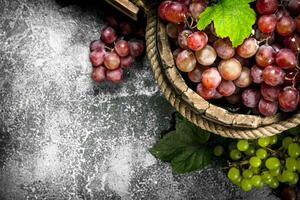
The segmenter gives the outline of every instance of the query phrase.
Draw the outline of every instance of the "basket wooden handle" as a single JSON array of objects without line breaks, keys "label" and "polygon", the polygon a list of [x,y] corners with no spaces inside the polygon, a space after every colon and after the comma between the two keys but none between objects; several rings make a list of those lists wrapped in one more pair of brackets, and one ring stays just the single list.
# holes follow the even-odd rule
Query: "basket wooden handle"
[{"label": "basket wooden handle", "polygon": [[128,16],[135,20],[137,20],[137,16],[140,9],[139,8],[137,5],[128,0],[104,0],[108,3],[114,7]]}]

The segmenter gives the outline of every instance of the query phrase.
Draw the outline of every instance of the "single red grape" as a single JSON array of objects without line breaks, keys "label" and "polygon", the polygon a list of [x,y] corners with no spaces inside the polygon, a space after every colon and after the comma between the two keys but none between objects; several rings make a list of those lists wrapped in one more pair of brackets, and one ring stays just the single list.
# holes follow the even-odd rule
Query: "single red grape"
[{"label": "single red grape", "polygon": [[89,58],[90,56],[90,62],[91,62],[93,66],[99,66],[103,64],[105,55],[106,54],[104,50],[105,49],[97,49],[91,52]]},{"label": "single red grape", "polygon": [[106,68],[102,66],[97,66],[99,67],[94,67],[93,70],[92,75],[92,79],[96,82],[101,82],[105,80],[106,78]]},{"label": "single red grape", "polygon": [[90,50],[91,52],[97,50],[104,50],[105,48],[105,44],[100,40],[94,40],[96,41],[92,41],[90,44]]},{"label": "single red grape", "polygon": [[227,59],[231,58],[235,55],[235,51],[229,39],[225,38],[227,39],[218,39],[218,40],[214,42],[213,46],[215,49],[219,57],[223,59]]},{"label": "single red grape", "polygon": [[202,49],[200,50],[195,52],[195,55],[197,60],[201,65],[208,66],[212,65],[215,61],[217,57],[217,54],[213,47],[209,45],[207,45]]},{"label": "single red grape", "polygon": [[265,100],[267,100],[273,102],[278,101],[278,96],[281,90],[282,89],[278,86],[271,86],[264,83],[261,86],[261,94]]},{"label": "single red grape", "polygon": [[237,87],[241,88],[245,88],[251,85],[252,81],[251,72],[250,74],[250,69],[246,67],[243,67],[242,70],[241,74],[238,79],[235,80],[234,83]]},{"label": "single red grape", "polygon": [[202,0],[203,1],[195,1],[190,4],[189,5],[189,10],[192,16],[195,20],[198,20],[199,15],[204,11],[207,6],[207,2]]},{"label": "single red grape", "polygon": [[297,109],[297,107],[299,103],[299,92],[296,88],[289,86],[287,87],[286,87],[280,92],[279,97],[279,104],[281,109],[286,112],[291,112]]},{"label": "single red grape", "polygon": [[285,38],[284,38],[283,42],[285,46],[286,47],[290,49],[294,52],[296,53],[300,53],[300,37],[299,35],[295,33],[295,34],[292,35]]},{"label": "single red grape", "polygon": [[119,68],[120,64],[120,57],[114,52],[109,52],[105,54],[104,59],[104,64],[107,69],[112,70]]},{"label": "single red grape", "polygon": [[197,90],[196,90],[199,95],[206,100],[208,100],[214,98],[214,97],[216,93],[216,89],[208,89],[204,87],[200,82],[197,86]]},{"label": "single red grape", "polygon": [[198,31],[196,32],[195,32],[189,35],[187,39],[187,44],[188,48],[194,51],[198,51],[202,49],[207,44],[208,40],[208,38],[206,34],[205,33],[205,32]]},{"label": "single red grape", "polygon": [[106,72],[106,76],[107,80],[108,80],[114,83],[117,83],[121,81],[123,77],[123,70],[120,68],[116,68],[118,69],[111,70],[107,70]]},{"label": "single red grape", "polygon": [[270,33],[274,31],[276,27],[277,22],[277,18],[276,17],[274,14],[269,14],[271,15],[264,15],[259,18],[257,23],[258,25],[259,30],[264,33]]},{"label": "single red grape", "polygon": [[263,69],[259,68],[258,66],[254,65],[251,69],[251,75],[253,82],[257,84],[261,84],[263,81],[263,75],[262,77],[263,73]]},{"label": "single red grape", "polygon": [[271,14],[275,12],[278,8],[279,5],[278,0],[257,0],[256,3],[256,9],[258,13],[262,15],[265,14]]},{"label": "single red grape", "polygon": [[242,71],[242,67],[239,61],[234,58],[233,58],[226,60],[222,60],[219,64],[218,69],[220,73],[223,78],[223,79],[227,80],[231,80],[231,81],[235,80],[240,77]]},{"label": "single red grape", "polygon": [[128,57],[121,57],[120,60],[120,64],[122,68],[127,68],[132,65],[133,61],[134,63],[134,58],[130,56],[126,56]]},{"label": "single red grape", "polygon": [[227,81],[223,80],[218,87],[217,90],[221,95],[227,97],[233,95],[236,89],[236,88],[235,84],[231,81]]},{"label": "single red grape", "polygon": [[238,55],[243,58],[249,58],[255,55],[259,47],[257,40],[254,38],[251,37],[247,39],[243,42],[243,44],[238,47],[237,48],[236,50]]},{"label": "single red grape", "polygon": [[276,28],[277,32],[282,36],[288,36],[290,35],[295,31],[296,27],[295,21],[294,21],[292,17],[288,16],[283,16],[277,23]]},{"label": "single red grape", "polygon": [[141,41],[130,41],[129,43],[130,55],[135,58],[141,56],[143,53],[145,49],[145,46],[143,42]]},{"label": "single red grape", "polygon": [[291,69],[295,68],[297,63],[297,59],[294,53],[290,49],[284,48],[279,51],[276,56],[276,61],[277,65],[284,69]]},{"label": "single red grape", "polygon": [[260,100],[261,94],[260,96],[260,91],[256,89],[252,88],[247,88],[247,89],[243,91],[242,96],[242,100],[244,105],[250,108],[254,108],[257,107]]},{"label": "single red grape", "polygon": [[263,72],[263,79],[265,83],[271,86],[275,86],[280,85],[284,83],[285,72],[279,67],[274,65],[270,65],[264,69]]},{"label": "single red grape", "polygon": [[127,41],[123,40],[118,40],[115,44],[115,48],[114,48],[117,54],[121,57],[125,57],[129,55],[130,51],[129,45]]},{"label": "single red grape", "polygon": [[276,114],[278,110],[278,102],[271,102],[266,100],[262,98],[259,102],[258,108],[260,113],[265,116],[272,116]]},{"label": "single red grape", "polygon": [[183,49],[188,49],[188,47],[187,38],[188,38],[191,33],[192,35],[192,31],[188,30],[183,30],[183,31],[179,33],[178,38],[178,45]]},{"label": "single red grape", "polygon": [[200,65],[197,65],[193,71],[189,72],[188,71],[188,76],[189,80],[190,80],[195,83],[199,83],[201,82],[202,74],[204,70]]},{"label": "single red grape", "polygon": [[216,89],[220,84],[222,79],[220,74],[217,68],[210,68],[206,70],[202,73],[202,84],[205,88],[210,89]]},{"label": "single red grape", "polygon": [[183,51],[179,53],[176,59],[176,65],[179,70],[183,72],[191,72],[196,66],[197,61],[196,60],[194,53],[190,50],[183,50]]},{"label": "single red grape", "polygon": [[101,32],[101,40],[107,44],[110,44],[116,41],[117,37],[115,30],[111,27],[108,27],[104,28]]},{"label": "single red grape", "polygon": [[172,3],[172,1],[163,1],[160,5],[158,9],[158,13],[159,15],[162,19],[166,20],[166,15],[165,17],[166,11],[166,7]]},{"label": "single red grape", "polygon": [[188,11],[188,10],[187,6],[181,3],[177,2],[172,2],[166,6],[164,10],[165,12],[164,16],[167,21],[174,23],[179,23],[184,22],[184,20]]},{"label": "single red grape", "polygon": [[271,46],[267,45],[260,46],[256,54],[256,57],[255,57],[257,65],[258,65],[263,68],[268,66],[269,65],[273,64],[275,60],[275,51]]}]

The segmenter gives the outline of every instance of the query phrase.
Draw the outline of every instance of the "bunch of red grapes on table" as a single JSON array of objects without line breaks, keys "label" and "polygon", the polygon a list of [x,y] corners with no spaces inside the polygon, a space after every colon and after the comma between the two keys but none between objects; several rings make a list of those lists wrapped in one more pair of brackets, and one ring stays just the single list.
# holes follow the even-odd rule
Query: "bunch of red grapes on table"
[{"label": "bunch of red grapes on table", "polygon": [[237,48],[233,48],[231,41],[227,38],[217,38],[213,24],[212,24],[203,31],[199,31],[195,25],[198,20],[198,16],[205,10],[210,1],[202,0],[178,0],[176,1],[163,1],[160,5],[158,11],[160,18],[167,22],[166,31],[170,39],[173,50],[173,54],[177,68],[183,73],[183,77],[187,77],[187,83],[195,87],[196,92],[202,97],[207,100],[220,99],[224,97],[230,105],[238,105],[242,104],[251,110],[253,114],[261,114],[265,116],[271,116],[276,114],[279,109],[284,112],[291,112],[296,110],[300,100],[298,84],[300,79],[299,68],[300,36],[300,0],[281,1],[277,0],[258,0],[251,5],[256,10],[257,16],[257,21],[253,28],[253,34],[248,38]]},{"label": "bunch of red grapes on table", "polygon": [[[107,16],[105,19],[107,26],[102,29],[100,33],[100,39],[95,41],[91,42],[90,47],[90,61],[93,66],[92,77],[93,80],[100,83],[106,80],[116,83],[120,82],[123,77],[123,70],[131,66],[135,59],[141,56],[145,49],[145,45],[143,41],[145,35],[143,26],[139,27],[139,29],[135,27],[134,22],[127,20],[119,23],[116,17],[112,16]],[[139,38],[141,39],[132,39],[133,37]],[[126,40],[130,37],[130,41]]]}]

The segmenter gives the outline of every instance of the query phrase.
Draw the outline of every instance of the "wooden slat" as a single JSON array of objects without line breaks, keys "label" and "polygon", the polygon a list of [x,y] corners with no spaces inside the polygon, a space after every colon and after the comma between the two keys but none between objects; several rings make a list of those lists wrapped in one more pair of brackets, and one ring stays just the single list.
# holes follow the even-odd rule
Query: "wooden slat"
[{"label": "wooden slat", "polygon": [[135,20],[137,20],[137,16],[139,11],[139,7],[138,7],[134,4],[128,0],[104,0],[113,6],[117,9],[125,14]]}]

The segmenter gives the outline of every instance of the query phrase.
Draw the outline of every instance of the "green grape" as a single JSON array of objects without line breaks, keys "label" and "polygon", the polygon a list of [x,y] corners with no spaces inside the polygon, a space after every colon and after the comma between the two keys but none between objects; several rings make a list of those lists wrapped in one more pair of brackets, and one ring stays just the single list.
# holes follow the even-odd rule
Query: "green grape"
[{"label": "green grape", "polygon": [[236,149],[236,142],[231,142],[228,147],[229,151],[230,150]]},{"label": "green grape", "polygon": [[257,157],[251,157],[249,161],[249,162],[252,167],[257,167],[255,168],[260,167],[261,163],[261,160]]},{"label": "green grape", "polygon": [[245,170],[244,170],[242,174],[244,178],[250,179],[253,175],[253,172],[251,170],[247,169]]},{"label": "green grape", "polygon": [[245,154],[246,155],[251,156],[255,154],[255,146],[250,144],[248,149],[244,152]]},{"label": "green grape", "polygon": [[270,139],[270,144],[272,145],[277,143],[278,139],[277,135],[273,135],[275,136],[271,136]]},{"label": "green grape", "polygon": [[258,166],[258,168],[250,166],[249,170],[250,169],[254,174],[259,174],[260,173],[260,169]]},{"label": "green grape", "polygon": [[293,141],[294,140],[290,137],[285,137],[282,142],[282,146],[285,148],[288,148],[289,144],[291,144]]},{"label": "green grape", "polygon": [[240,186],[242,179],[242,178],[240,175],[239,178],[231,182],[234,184],[238,186]]},{"label": "green grape", "polygon": [[233,160],[239,160],[242,156],[241,152],[239,150],[235,149],[234,149],[230,151],[230,158]]},{"label": "green grape", "polygon": [[270,170],[272,170],[280,167],[280,162],[278,158],[274,157],[271,157],[267,159],[265,163],[265,166]]},{"label": "green grape", "polygon": [[294,173],[294,179],[289,183],[295,185],[298,183],[299,179],[299,175],[296,173]]},{"label": "green grape", "polygon": [[284,183],[285,181],[280,173],[277,177],[277,180],[280,182]]},{"label": "green grape", "polygon": [[300,155],[300,148],[299,144],[295,143],[290,143],[292,144],[289,144],[288,148],[288,152],[289,156],[296,158],[297,157]]},{"label": "green grape", "polygon": [[249,148],[249,144],[247,140],[239,140],[237,144],[237,148],[238,150],[243,152],[247,150]]},{"label": "green grape", "polygon": [[270,174],[274,177],[277,177],[280,173],[281,172],[280,168],[275,168],[277,169],[269,170]]},{"label": "green grape", "polygon": [[264,147],[268,146],[270,143],[270,137],[267,137],[263,138],[259,138],[258,141],[259,146]]},{"label": "green grape", "polygon": [[241,182],[241,188],[246,192],[251,190],[252,189],[252,185],[250,179],[243,179]]},{"label": "green grape", "polygon": [[262,160],[266,158],[268,154],[266,150],[262,148],[259,148],[256,152],[256,156],[261,159],[262,159]]},{"label": "green grape", "polygon": [[268,183],[269,187],[270,187],[274,189],[278,187],[279,185],[279,183],[277,179],[276,178],[272,178],[269,184]]},{"label": "green grape", "polygon": [[215,156],[220,157],[222,154],[223,156],[224,150],[224,148],[220,145],[219,145],[215,147],[213,151]]},{"label": "green grape", "polygon": [[292,172],[287,170],[284,170],[282,173],[282,178],[285,182],[289,182],[293,181],[293,180],[295,177],[295,173]]},{"label": "green grape", "polygon": [[260,187],[262,182],[262,180],[261,176],[257,175],[254,175],[251,179],[251,184],[256,187]]},{"label": "green grape", "polygon": [[297,167],[297,162],[295,158],[289,157],[288,157],[285,162],[285,165],[287,169],[288,170],[293,172],[296,171]]},{"label": "green grape", "polygon": [[230,180],[233,181],[237,180],[240,176],[240,172],[239,169],[235,168],[236,167],[231,167],[229,170],[227,175]]},{"label": "green grape", "polygon": [[269,184],[272,180],[273,178],[271,174],[267,171],[263,172],[261,176],[262,176],[262,181],[263,179],[264,183]]}]

